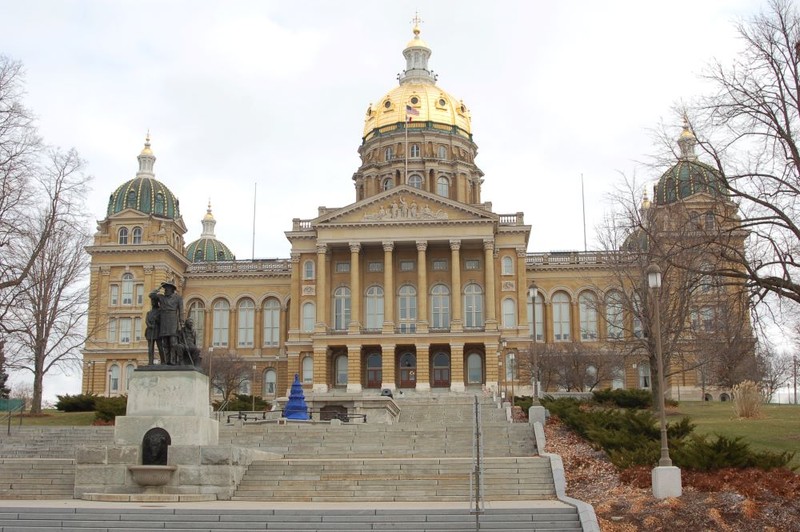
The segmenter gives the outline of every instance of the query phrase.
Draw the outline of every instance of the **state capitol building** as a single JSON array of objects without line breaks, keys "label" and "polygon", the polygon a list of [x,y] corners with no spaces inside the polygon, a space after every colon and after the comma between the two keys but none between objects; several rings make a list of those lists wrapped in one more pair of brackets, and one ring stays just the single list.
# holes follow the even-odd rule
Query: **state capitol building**
[{"label": "state capitol building", "polygon": [[[184,301],[185,315],[193,319],[203,357],[235,356],[245,360],[252,376],[241,389],[267,399],[285,396],[296,373],[308,394],[380,393],[381,388],[419,394],[517,390],[517,394],[531,395],[534,380],[543,392],[572,388],[546,372],[545,356],[560,347],[596,357],[607,354],[610,364],[586,364],[583,370],[593,383],[582,388],[650,388],[651,374],[646,352],[618,348],[646,337],[646,320],[625,302],[636,298],[635,287],[622,280],[603,252],[528,252],[530,228],[522,213],[495,213],[482,196],[483,173],[478,166],[469,110],[463,101],[440,88],[428,65],[431,52],[417,26],[403,52],[406,64],[396,85],[366,110],[358,167],[353,175],[354,203],[336,208],[319,208],[315,217],[287,220],[285,234],[292,247],[289,258],[238,261],[216,233],[211,203],[203,220],[201,237],[186,243],[187,228],[180,212],[179,197],[155,176],[155,156],[148,137],[138,159],[137,174],[111,193],[106,214],[87,250],[91,257],[90,304],[82,392],[104,395],[124,395],[134,368],[148,363],[143,321],[151,305],[147,295],[166,281],[173,282]],[[713,224],[716,211],[734,208],[721,197],[717,174],[694,155],[694,137],[686,127],[680,137],[681,154],[655,187],[652,204],[645,196],[641,206],[651,219],[689,211],[695,224]],[[672,357],[668,397],[718,400],[725,390],[714,388],[685,358]],[[692,317],[702,329],[708,307],[702,307]]]}]

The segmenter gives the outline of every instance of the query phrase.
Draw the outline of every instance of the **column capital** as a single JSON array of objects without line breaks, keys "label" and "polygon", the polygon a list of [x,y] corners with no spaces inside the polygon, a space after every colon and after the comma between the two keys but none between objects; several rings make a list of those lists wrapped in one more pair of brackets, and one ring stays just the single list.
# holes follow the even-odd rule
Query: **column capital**
[{"label": "column capital", "polygon": [[328,247],[326,243],[317,243],[316,245],[316,249],[318,254],[326,254],[328,250]]},{"label": "column capital", "polygon": [[428,244],[429,243],[425,240],[417,240],[416,243],[416,247],[418,251],[426,251]]},{"label": "column capital", "polygon": [[392,241],[383,241],[382,243],[383,251],[388,252],[393,251],[394,246],[394,242]]},{"label": "column capital", "polygon": [[361,243],[357,242],[350,242],[349,245],[350,251],[353,253],[358,253],[361,249]]},{"label": "column capital", "polygon": [[485,238],[487,239],[483,239],[483,247],[485,251],[493,251],[494,249],[494,239],[490,238]]},{"label": "column capital", "polygon": [[517,246],[516,249],[517,257],[520,258],[526,258],[527,254],[527,249],[523,246]]},{"label": "column capital", "polygon": [[461,244],[461,240],[459,239],[454,239],[449,241],[450,247],[453,251],[460,250]]},{"label": "column capital", "polygon": [[297,252],[291,252],[290,255],[290,262],[293,263],[299,263],[301,255],[301,253]]}]

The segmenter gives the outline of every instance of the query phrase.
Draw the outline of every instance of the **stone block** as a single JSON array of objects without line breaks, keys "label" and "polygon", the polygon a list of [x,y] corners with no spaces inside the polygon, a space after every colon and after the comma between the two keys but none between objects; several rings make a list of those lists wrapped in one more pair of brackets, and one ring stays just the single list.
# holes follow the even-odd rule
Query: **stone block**
[{"label": "stone block", "polygon": [[145,371],[138,370],[134,372],[129,384],[129,391],[126,415],[131,416],[168,416],[209,417],[208,395],[209,386],[208,377],[197,371],[191,369],[183,370],[151,370]]},{"label": "stone block", "polygon": [[652,491],[655,498],[661,499],[673,497],[680,497],[682,493],[681,472],[679,468],[674,466],[657,466],[652,471]]},{"label": "stone block", "polygon": [[140,447],[132,445],[118,446],[108,446],[107,451],[107,464],[117,464],[136,465],[140,463],[139,452]]},{"label": "stone block", "polygon": [[171,445],[168,450],[168,465],[196,465],[200,463],[201,450],[200,446]]},{"label": "stone block", "polygon": [[127,466],[123,465],[80,465],[75,467],[75,487],[87,485],[124,485],[126,482]]},{"label": "stone block", "polygon": [[107,459],[106,446],[79,446],[76,451],[76,464],[105,464]]},{"label": "stone block", "polygon": [[204,465],[230,465],[234,463],[233,450],[231,446],[215,446],[213,447],[201,447],[201,458],[200,463]]},{"label": "stone block", "polygon": [[141,445],[145,433],[152,428],[161,427],[170,434],[171,445],[218,445],[219,425],[217,421],[206,417],[176,416],[125,416],[117,417],[115,431],[115,444],[120,445]]},{"label": "stone block", "polygon": [[177,471],[178,475],[178,486],[197,485],[201,484],[201,471],[202,467],[198,465],[185,465],[179,467]]},{"label": "stone block", "polygon": [[534,405],[529,408],[529,423],[533,424],[537,422],[544,425],[546,420],[546,416],[545,407],[541,406]]}]

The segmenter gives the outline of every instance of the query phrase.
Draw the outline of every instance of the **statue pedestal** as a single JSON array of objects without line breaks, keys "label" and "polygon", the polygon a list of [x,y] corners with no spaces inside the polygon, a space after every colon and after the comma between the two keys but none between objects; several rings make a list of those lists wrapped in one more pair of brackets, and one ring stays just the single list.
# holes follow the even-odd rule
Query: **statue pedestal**
[{"label": "statue pedestal", "polygon": [[129,391],[126,415],[117,417],[115,429],[115,445],[141,445],[143,437],[148,430],[158,427],[167,431],[171,439],[171,445],[218,445],[219,426],[217,421],[210,418],[208,399],[208,377],[194,369],[185,367],[175,367],[149,366],[135,371],[129,385]]}]

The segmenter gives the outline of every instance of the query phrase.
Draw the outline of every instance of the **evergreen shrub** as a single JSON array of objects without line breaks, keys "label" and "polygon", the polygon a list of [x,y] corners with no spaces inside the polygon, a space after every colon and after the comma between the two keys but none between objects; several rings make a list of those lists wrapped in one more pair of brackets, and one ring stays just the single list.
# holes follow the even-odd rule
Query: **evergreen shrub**
[{"label": "evergreen shrub", "polygon": [[71,395],[68,394],[64,395],[58,395],[56,396],[58,400],[55,406],[57,410],[65,412],[87,412],[95,410],[95,404],[98,396],[91,394],[83,394]]},{"label": "evergreen shrub", "polygon": [[122,416],[126,414],[127,400],[127,396],[118,396],[116,397],[97,397],[95,403],[95,419],[104,422],[113,422],[117,416]]},{"label": "evergreen shrub", "polygon": [[608,405],[612,405],[623,408],[649,409],[652,405],[652,395],[648,390],[632,389],[606,389],[593,392],[594,400],[598,403]]}]

